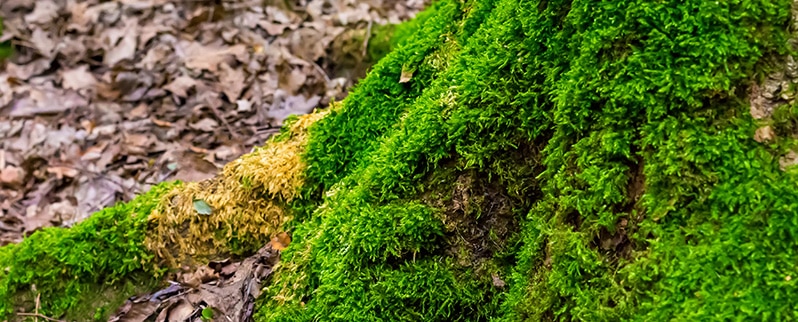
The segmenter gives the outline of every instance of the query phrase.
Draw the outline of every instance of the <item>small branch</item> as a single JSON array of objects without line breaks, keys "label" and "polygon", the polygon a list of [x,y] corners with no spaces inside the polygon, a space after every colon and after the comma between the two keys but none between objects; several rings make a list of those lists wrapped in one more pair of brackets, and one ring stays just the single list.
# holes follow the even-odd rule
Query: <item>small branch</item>
[{"label": "small branch", "polygon": [[35,313],[17,313],[18,316],[29,316],[37,318],[41,318],[47,320],[47,321],[60,322],[67,322],[63,320],[60,320],[48,317],[41,314]]},{"label": "small branch", "polygon": [[363,59],[367,58],[369,40],[372,34],[372,29],[373,21],[369,19],[366,36],[363,43],[362,54]]}]

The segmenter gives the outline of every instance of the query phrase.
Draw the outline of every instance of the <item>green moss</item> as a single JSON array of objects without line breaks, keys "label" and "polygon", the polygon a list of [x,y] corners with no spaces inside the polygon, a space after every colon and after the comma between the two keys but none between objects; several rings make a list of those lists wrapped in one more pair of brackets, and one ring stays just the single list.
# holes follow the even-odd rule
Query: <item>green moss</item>
[{"label": "green moss", "polygon": [[[777,158],[785,152],[783,144],[765,145],[752,140],[757,125],[748,113],[747,89],[751,81],[763,78],[769,57],[786,54],[791,1],[766,1],[443,1],[428,9],[413,34],[382,59],[338,109],[312,127],[307,155],[310,198],[321,205],[296,226],[294,243],[289,247],[258,313],[262,320],[348,319],[364,316],[387,320],[415,319],[428,320],[634,320],[742,318],[794,319],[793,258],[795,226],[789,219],[798,203],[794,174],[780,171]],[[439,172],[449,188],[458,174],[470,171],[486,178],[483,183],[509,199],[518,234],[486,229],[486,239],[513,243],[493,252],[481,266],[461,259],[479,259],[465,245],[446,235],[450,226],[461,232],[488,215],[484,210],[454,216],[443,204],[454,195],[425,186]],[[447,262],[437,269],[448,276],[460,276],[437,294],[422,293],[397,281],[410,281],[426,286],[434,281],[405,270],[416,262]],[[406,289],[410,301],[383,302],[371,292],[376,284]],[[448,303],[444,308],[471,307],[459,316],[428,312],[426,303]],[[773,121],[780,133],[793,131],[792,117],[779,111]],[[485,282],[485,274],[509,274],[507,290]],[[409,233],[396,227],[405,219],[418,223]],[[399,82],[403,74],[413,73],[408,82]],[[446,220],[474,217],[452,224]],[[442,234],[433,233],[443,221]]]},{"label": "green moss", "polygon": [[[8,42],[2,42],[4,43],[0,43],[0,62],[2,62],[5,58],[9,57],[13,53],[13,49],[12,48]],[[0,19],[0,35],[2,35],[3,29],[3,21],[4,20]]]},{"label": "green moss", "polygon": [[[144,272],[152,278],[158,272],[151,261],[153,257],[143,245],[146,228],[147,216],[160,199],[175,184],[165,183],[154,187],[148,192],[127,203],[121,203],[93,214],[90,218],[70,228],[45,228],[27,237],[20,243],[0,247],[0,316],[7,317],[17,309],[25,307],[29,312],[33,306],[31,300],[40,294],[41,302],[40,312],[49,316],[61,316],[67,312],[75,312],[81,306],[92,306],[97,303],[85,303],[100,289],[107,291],[115,287],[125,291],[135,288],[127,284],[127,277],[134,272]],[[121,299],[133,294],[118,294],[108,303],[107,310]],[[111,313],[103,310],[102,314]]]},{"label": "green moss", "polygon": [[[573,320],[604,321],[633,320],[798,319],[795,260],[798,200],[797,171],[781,171],[778,159],[794,147],[794,117],[789,105],[777,109],[771,120],[755,121],[750,117],[748,87],[773,69],[772,58],[787,54],[791,0],[684,1],[442,0],[393,33],[400,40],[341,104],[312,126],[304,159],[308,167],[301,198],[289,204],[296,220],[288,223],[293,239],[258,304],[257,321],[357,320],[396,321],[502,320],[506,321]],[[63,235],[106,230],[75,228],[71,230],[47,230],[0,252],[0,263],[12,263],[0,287],[15,291],[39,279],[57,295],[92,279],[114,280],[132,271],[148,268],[144,261],[117,268],[91,257],[86,266],[63,261],[78,253],[50,254],[38,244],[68,241]],[[756,128],[772,124],[777,134],[773,142],[762,144],[753,139]],[[116,244],[116,238],[80,236],[78,246]],[[132,244],[114,250],[115,266],[131,252],[145,258]],[[49,304],[52,311],[65,310],[75,301],[66,296]],[[45,260],[15,255],[31,253]],[[20,267],[33,268],[29,278]],[[49,268],[68,267],[63,273]]]}]

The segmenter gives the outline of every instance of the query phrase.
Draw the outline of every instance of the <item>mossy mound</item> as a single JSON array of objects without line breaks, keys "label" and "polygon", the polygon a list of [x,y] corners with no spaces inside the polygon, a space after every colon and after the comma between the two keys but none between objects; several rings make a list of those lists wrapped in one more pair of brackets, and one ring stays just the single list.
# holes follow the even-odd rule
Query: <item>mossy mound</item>
[{"label": "mossy mound", "polygon": [[[532,320],[632,320],[757,318],[776,319],[796,318],[794,238],[798,228],[794,222],[798,193],[794,174],[780,170],[779,157],[795,144],[794,131],[764,145],[753,138],[761,123],[750,116],[749,89],[779,65],[789,50],[791,1],[443,1],[438,2],[419,18],[415,35],[387,55],[341,106],[312,127],[307,153],[309,192],[319,200],[319,208],[306,207],[308,219],[296,225],[293,243],[286,252],[258,316],[261,320]],[[462,197],[462,178],[470,178],[477,196]]]},{"label": "mossy mound", "polygon": [[[106,315],[132,294],[117,294],[103,298],[110,303],[91,301],[96,294],[105,292],[106,286],[132,289],[125,285],[132,281],[141,280],[144,273],[152,279],[161,273],[153,261],[154,256],[143,245],[148,216],[158,204],[161,196],[171,189],[176,183],[165,183],[154,187],[147,193],[139,196],[129,203],[122,203],[93,214],[90,218],[71,228],[46,228],[27,237],[20,243],[0,247],[0,317],[8,317],[14,310],[23,307],[34,308],[36,296],[40,298],[41,305],[39,312],[58,316],[81,306],[91,318],[97,308]],[[153,286],[152,281],[144,281],[136,285]]]},{"label": "mossy mound", "polygon": [[[797,319],[796,269],[798,190],[796,179],[798,119],[793,110],[795,89],[789,82],[768,93],[774,75],[791,64],[792,1],[579,1],[441,0],[400,29],[404,36],[345,100],[325,113],[298,118],[265,147],[229,165],[220,178],[176,188],[153,206],[148,227],[142,231],[155,255],[149,262],[176,265],[186,258],[197,260],[220,254],[245,253],[279,231],[290,230],[293,239],[258,303],[257,321],[331,321],[586,320],[590,321],[651,320]],[[35,242],[34,236],[19,245],[0,249],[0,264],[18,247]],[[201,200],[214,210],[209,214],[198,214],[194,201]],[[31,277],[14,281],[16,290],[42,277]],[[14,263],[16,268],[37,267],[34,262]]]}]

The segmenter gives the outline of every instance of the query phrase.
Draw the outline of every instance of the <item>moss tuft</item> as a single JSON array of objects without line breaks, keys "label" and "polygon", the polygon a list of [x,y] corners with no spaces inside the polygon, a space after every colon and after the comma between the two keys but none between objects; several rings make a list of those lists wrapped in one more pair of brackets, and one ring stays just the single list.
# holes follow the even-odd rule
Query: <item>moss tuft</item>
[{"label": "moss tuft", "polygon": [[[188,265],[231,254],[242,255],[256,250],[280,231],[284,224],[292,219],[292,212],[286,209],[286,204],[299,197],[304,184],[304,175],[307,166],[300,158],[307,141],[307,127],[325,116],[327,112],[319,112],[291,119],[279,135],[262,147],[258,148],[225,166],[220,176],[200,182],[190,183],[177,187],[162,197],[162,202],[149,216],[149,232],[144,244],[170,267]],[[196,207],[198,201],[211,207],[211,213],[202,213]]]},{"label": "moss tuft", "polygon": [[87,293],[104,285],[111,285],[136,272],[145,272],[150,276],[160,274],[152,261],[153,255],[143,246],[147,217],[163,195],[176,184],[166,183],[154,187],[148,192],[127,203],[121,203],[93,214],[90,218],[70,228],[45,228],[25,238],[21,243],[0,247],[0,317],[7,318],[17,309],[24,308],[30,312],[33,308],[33,299],[40,295],[41,304],[40,313],[58,317],[79,305]]}]

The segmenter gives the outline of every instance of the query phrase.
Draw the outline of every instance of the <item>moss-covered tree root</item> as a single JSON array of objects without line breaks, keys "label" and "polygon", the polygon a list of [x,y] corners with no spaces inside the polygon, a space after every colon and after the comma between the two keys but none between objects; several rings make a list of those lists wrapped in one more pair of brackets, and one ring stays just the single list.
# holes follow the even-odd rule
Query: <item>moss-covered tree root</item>
[{"label": "moss-covered tree root", "polygon": [[[221,253],[245,252],[271,233],[287,229],[294,237],[258,303],[257,321],[440,321],[793,320],[797,319],[798,182],[798,116],[794,111],[795,86],[789,81],[774,81],[775,74],[790,75],[793,4],[788,0],[682,1],[440,0],[401,29],[407,36],[381,60],[348,97],[325,113],[296,119],[267,146],[227,167],[222,177],[169,192],[151,212],[145,244],[156,250],[152,263],[177,263]],[[204,217],[194,213],[197,199],[214,210]],[[14,291],[33,283],[33,277],[15,277]],[[14,267],[47,271],[30,260]],[[0,262],[12,260],[7,248]]]}]

